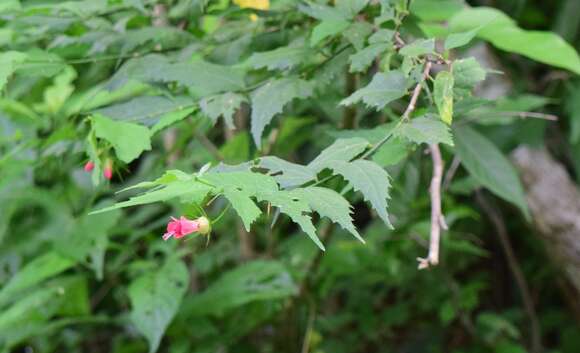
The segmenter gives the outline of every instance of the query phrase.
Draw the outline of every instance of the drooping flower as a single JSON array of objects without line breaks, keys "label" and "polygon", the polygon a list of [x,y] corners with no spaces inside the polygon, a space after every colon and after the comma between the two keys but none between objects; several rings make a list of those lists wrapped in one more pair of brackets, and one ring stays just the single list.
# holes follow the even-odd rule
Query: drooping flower
[{"label": "drooping flower", "polygon": [[105,165],[103,172],[104,177],[108,180],[111,180],[113,175],[112,161],[109,159],[106,160]]},{"label": "drooping flower", "polygon": [[172,237],[178,239],[195,232],[199,232],[201,234],[207,234],[210,230],[210,225],[209,220],[205,217],[201,217],[195,220],[190,220],[182,216],[178,219],[172,217],[170,222],[167,225],[166,233],[163,236],[163,240],[167,240]]},{"label": "drooping flower", "polygon": [[88,161],[84,166],[84,171],[87,172],[91,172],[94,168],[95,167],[95,163],[92,161]]}]

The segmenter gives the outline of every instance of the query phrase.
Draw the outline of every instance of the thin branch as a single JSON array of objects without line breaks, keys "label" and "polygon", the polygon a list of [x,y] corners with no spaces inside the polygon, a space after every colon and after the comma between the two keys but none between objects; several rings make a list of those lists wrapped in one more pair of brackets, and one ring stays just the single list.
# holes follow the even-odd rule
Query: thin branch
[{"label": "thin branch", "polygon": [[516,117],[522,119],[537,119],[549,121],[558,121],[559,119],[557,115],[551,114],[535,112],[521,111],[501,111],[499,112],[493,112],[493,114],[472,115],[465,119],[462,120],[457,124],[462,125],[475,121],[488,118],[495,118],[499,116],[512,117]]},{"label": "thin branch", "polygon": [[432,65],[431,61],[427,61],[425,65],[421,81],[416,85],[413,91],[410,102],[405,111],[402,117],[403,120],[408,120],[413,111],[415,110],[417,101],[421,91],[422,83],[426,80],[429,75],[430,70]]},{"label": "thin branch", "polygon": [[217,147],[203,134],[199,133],[198,131],[194,129],[194,133],[193,131],[194,136],[211,155],[219,161],[223,161],[224,159]]},{"label": "thin branch", "polygon": [[450,166],[445,175],[442,188],[443,190],[447,190],[448,189],[455,174],[460,164],[460,159],[458,156],[454,156]]},{"label": "thin branch", "polygon": [[532,296],[529,289],[529,286],[522,271],[515,254],[508,235],[507,228],[501,215],[490,203],[479,190],[476,194],[477,201],[491,221],[495,229],[508,264],[519,290],[526,314],[530,324],[530,341],[531,351],[535,353],[542,351],[540,328],[539,321],[534,306]]},{"label": "thin branch", "polygon": [[433,174],[430,185],[431,213],[431,218],[430,241],[428,254],[427,258],[418,258],[419,263],[418,268],[423,269],[439,264],[439,250],[441,229],[444,224],[442,221],[441,202],[441,184],[443,173],[443,163],[440,150],[438,144],[431,144],[429,147],[431,156],[433,163]]}]

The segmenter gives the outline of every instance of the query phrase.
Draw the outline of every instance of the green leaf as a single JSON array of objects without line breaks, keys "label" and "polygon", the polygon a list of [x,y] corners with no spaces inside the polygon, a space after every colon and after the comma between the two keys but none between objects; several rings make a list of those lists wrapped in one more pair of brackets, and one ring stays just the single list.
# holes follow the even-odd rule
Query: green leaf
[{"label": "green leaf", "polygon": [[282,112],[284,106],[296,98],[304,99],[313,94],[313,85],[309,82],[296,78],[284,78],[271,81],[256,90],[252,95],[251,131],[256,146],[261,147],[261,137],[265,127],[270,123],[274,115]]},{"label": "green leaf", "polygon": [[215,124],[220,116],[223,116],[224,121],[228,128],[233,129],[235,128],[233,120],[233,115],[239,108],[242,103],[247,101],[245,97],[235,93],[229,92],[227,93],[203,98],[200,102],[200,107],[203,113],[207,115]]},{"label": "green leaf", "polygon": [[121,212],[113,212],[106,215],[100,214],[101,215],[84,216],[77,220],[74,225],[69,231],[65,232],[55,240],[55,246],[57,251],[79,262],[88,264],[93,270],[98,280],[102,280],[103,276],[104,257],[108,244],[108,238],[109,232],[117,222],[121,215]]},{"label": "green leaf", "polygon": [[93,113],[97,113],[111,119],[129,122],[137,122],[149,126],[153,126],[161,120],[165,120],[167,116],[174,116],[176,112],[180,117],[184,115],[187,116],[186,112],[191,112],[194,102],[190,97],[181,96],[169,98],[164,96],[139,96],[125,102],[94,110]]},{"label": "green leaf", "polygon": [[[185,202],[193,202],[200,203],[213,188],[213,187],[193,179],[191,180],[181,180],[167,183],[162,187],[131,198],[127,201],[120,202],[112,206],[96,210],[89,214],[96,214],[122,208],[164,201],[180,197]],[[144,183],[134,187],[145,187],[152,186],[151,183]]]},{"label": "green leaf", "polygon": [[300,226],[301,228],[320,249],[324,251],[325,247],[324,246],[316,234],[316,230],[312,222],[311,215],[310,217],[311,210],[307,202],[301,199],[299,193],[294,190],[290,191],[281,190],[277,192],[267,195],[267,200],[274,206],[279,208],[281,213],[288,215],[292,220],[294,222]]},{"label": "green leaf", "polygon": [[26,54],[14,51],[7,51],[9,52],[0,53],[0,93],[2,92],[4,87],[6,84],[8,79],[14,72],[17,68],[19,64],[23,62],[27,58]]},{"label": "green leaf", "polygon": [[278,186],[276,183],[275,179],[270,176],[258,173],[248,171],[238,172],[212,173],[214,172],[205,174],[204,178],[218,189],[236,188],[254,197],[257,197],[260,201],[264,200],[266,196],[278,191]]},{"label": "green leaf", "polygon": [[151,136],[162,130],[184,119],[194,112],[195,108],[191,107],[192,108],[185,108],[178,110],[162,115],[159,119],[151,128]]},{"label": "green leaf", "polygon": [[369,145],[367,141],[361,138],[355,138],[340,139],[336,140],[333,144],[324,150],[312,161],[308,164],[308,168],[317,173],[325,168],[331,168],[334,163],[338,161],[346,161],[346,163],[362,153]]},{"label": "green leaf", "polygon": [[54,276],[70,268],[74,265],[74,261],[55,252],[47,252],[28,263],[14,276],[10,280],[0,291],[0,306],[9,301],[14,300],[16,295],[21,292],[40,283],[46,279]]},{"label": "green leaf", "polygon": [[157,271],[152,271],[138,278],[129,285],[128,293],[132,308],[130,317],[132,322],[141,334],[145,336],[149,343],[149,352],[152,353],[157,351],[162,337],[166,329],[179,309],[181,300],[187,289],[188,283],[188,271],[185,265],[177,259],[170,259]]},{"label": "green leaf", "polygon": [[376,44],[372,44],[349,57],[350,65],[350,73],[360,72],[365,72],[372,63],[374,59],[389,48],[391,44],[385,43],[378,43]]},{"label": "green leaf", "polygon": [[435,43],[434,39],[419,39],[405,46],[400,49],[399,53],[404,56],[415,57],[422,55],[434,53],[435,49]]},{"label": "green leaf", "polygon": [[351,219],[352,208],[350,204],[338,193],[331,189],[318,187],[306,187],[308,188],[295,189],[294,191],[309,204],[310,208],[321,216],[330,218],[334,222],[338,224],[344,229],[348,231],[352,234],[359,240],[364,243],[364,241],[356,229]]},{"label": "green leaf", "polygon": [[244,190],[240,188],[232,187],[225,187],[223,191],[224,197],[227,198],[242,220],[244,224],[246,231],[250,231],[251,225],[261,214],[261,211],[251,199],[251,194]]},{"label": "green leaf", "polygon": [[455,33],[451,33],[446,39],[444,44],[445,50],[449,50],[467,45],[477,34],[481,27],[479,27],[465,32]]},{"label": "green leaf", "polygon": [[474,58],[466,58],[468,59],[455,60],[452,65],[452,70],[454,78],[455,87],[468,89],[472,89],[475,85],[484,80],[486,76],[486,72]]},{"label": "green leaf", "polygon": [[341,105],[351,105],[362,100],[368,107],[374,107],[378,110],[382,109],[390,102],[402,97],[406,94],[407,82],[404,74],[400,71],[390,71],[386,73],[376,73],[368,85],[356,91],[347,98],[340,102]]},{"label": "green leaf", "polygon": [[367,6],[370,0],[336,0],[336,8],[347,18],[353,18],[361,11]]},{"label": "green leaf", "polygon": [[287,70],[301,63],[306,58],[308,53],[306,49],[302,47],[281,47],[271,51],[255,53],[246,61],[245,66],[249,66],[255,69],[266,68],[269,70]]},{"label": "green leaf", "polygon": [[437,74],[434,84],[434,100],[438,110],[441,120],[450,125],[452,121],[453,117],[453,93],[454,79],[453,74],[447,71],[442,71]]},{"label": "green leaf", "polygon": [[456,145],[455,149],[462,163],[472,176],[483,185],[498,196],[514,204],[519,207],[528,219],[530,217],[522,185],[514,168],[507,159],[496,146],[482,135],[469,127],[464,126],[462,127],[454,128],[454,133]]},{"label": "green leaf", "polygon": [[476,35],[486,40],[499,49],[523,55],[540,62],[567,69],[580,75],[580,58],[574,48],[555,33],[539,31],[529,31],[519,28],[512,19],[499,10],[488,7],[479,7],[475,8],[465,8],[450,19],[449,27],[452,32],[457,32],[469,30],[482,26]]},{"label": "green leaf", "polygon": [[372,33],[374,28],[373,25],[367,22],[361,22],[357,21],[352,23],[344,30],[342,32],[343,37],[347,39],[353,46],[357,51],[363,49],[367,37]]},{"label": "green leaf", "polygon": [[95,135],[99,138],[105,139],[113,145],[118,158],[126,163],[130,162],[139,156],[143,151],[151,149],[150,138],[150,131],[146,127],[130,123],[112,120],[97,113],[91,118]]},{"label": "green leaf", "polygon": [[314,47],[319,43],[326,38],[342,33],[350,24],[350,22],[343,20],[324,20],[313,28],[312,34],[310,40],[310,45]]},{"label": "green leaf", "polygon": [[367,160],[356,160],[352,162],[335,161],[330,168],[336,173],[341,175],[349,182],[353,185],[354,189],[361,192],[366,200],[370,203],[380,217],[388,226],[392,228],[387,212],[387,200],[389,199],[390,177],[386,171],[375,163]]},{"label": "green leaf", "polygon": [[314,3],[307,3],[305,4],[299,4],[298,9],[309,16],[317,19],[323,21],[334,21],[347,20],[348,18],[341,11],[336,8],[320,4]]},{"label": "green leaf", "polygon": [[194,296],[184,304],[187,310],[195,315],[211,314],[216,315],[223,315],[231,310],[250,303],[260,301],[270,301],[287,298],[296,294],[298,290],[288,271],[282,263],[275,261],[256,260],[239,266],[223,275],[203,292]]},{"label": "green leaf", "polygon": [[301,165],[292,163],[274,156],[261,157],[259,163],[261,168],[267,168],[282,188],[287,188],[301,185],[316,178],[316,173],[308,167]]},{"label": "green leaf", "polygon": [[402,124],[395,132],[398,135],[406,138],[418,144],[424,143],[429,144],[444,143],[453,146],[453,141],[448,126],[432,116],[425,116],[412,119],[408,122]]}]

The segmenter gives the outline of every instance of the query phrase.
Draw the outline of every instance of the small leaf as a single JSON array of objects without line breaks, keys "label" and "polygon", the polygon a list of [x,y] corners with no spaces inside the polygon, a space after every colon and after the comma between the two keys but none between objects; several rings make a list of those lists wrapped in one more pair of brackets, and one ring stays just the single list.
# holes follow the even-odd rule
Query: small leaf
[{"label": "small leaf", "polygon": [[401,71],[390,71],[386,73],[377,73],[366,87],[359,89],[347,98],[341,101],[340,105],[351,105],[362,100],[368,107],[374,107],[378,110],[382,109],[390,102],[402,97],[406,94],[407,81],[404,75]]},{"label": "small leaf", "polygon": [[402,56],[416,57],[421,55],[430,54],[434,53],[435,49],[435,43],[434,39],[419,39],[401,48],[399,52]]},{"label": "small leaf", "polygon": [[240,188],[232,187],[226,187],[223,191],[225,198],[227,198],[242,220],[244,224],[246,231],[250,231],[251,225],[261,214],[261,211],[251,199],[251,194],[244,190]]},{"label": "small leaf", "polygon": [[307,51],[302,47],[281,47],[271,51],[255,53],[246,61],[245,65],[249,66],[255,69],[266,68],[269,70],[285,70],[290,69],[303,61],[307,56]]},{"label": "small leaf", "polygon": [[449,125],[451,124],[453,116],[453,95],[454,77],[450,72],[446,71],[442,71],[437,74],[434,84],[434,99],[442,121],[443,121]]},{"label": "small leaf", "polygon": [[456,145],[455,149],[462,163],[474,178],[498,196],[514,204],[519,207],[528,219],[530,217],[522,185],[514,168],[507,159],[496,146],[482,135],[469,127],[464,126],[459,128],[455,128],[454,132]]},{"label": "small leaf", "polygon": [[319,43],[326,38],[342,33],[350,24],[350,22],[343,20],[324,20],[313,28],[312,34],[310,40],[310,45],[314,47]]},{"label": "small leaf", "polygon": [[349,182],[353,185],[354,189],[360,191],[366,200],[370,203],[380,217],[388,226],[392,228],[387,212],[387,200],[389,199],[390,177],[386,171],[375,163],[367,160],[356,160],[352,162],[345,162],[337,161],[330,167],[336,173],[341,175]]},{"label": "small leaf", "polygon": [[164,96],[138,96],[126,102],[112,105],[92,111],[106,117],[111,119],[129,122],[136,122],[148,126],[152,126],[168,115],[176,112],[183,116],[184,111],[192,112],[191,108],[194,102],[191,98],[183,96],[168,98]]},{"label": "small leaf", "polygon": [[454,76],[455,86],[461,88],[471,89],[477,84],[485,79],[486,75],[485,71],[474,58],[466,58],[468,59],[455,60],[452,65],[452,71]]},{"label": "small leaf", "polygon": [[305,166],[289,162],[274,156],[268,156],[266,157],[260,158],[259,164],[261,168],[269,169],[269,171],[282,188],[287,188],[301,185],[316,178],[316,173],[309,168]]},{"label": "small leaf", "polygon": [[251,131],[256,146],[261,147],[261,137],[265,127],[268,125],[274,116],[282,111],[284,106],[296,98],[306,98],[313,94],[313,85],[309,82],[295,78],[284,78],[271,81],[267,83],[255,91],[252,95]]},{"label": "small leaf", "polygon": [[318,172],[325,168],[331,168],[335,161],[349,161],[363,152],[369,145],[367,141],[361,138],[349,138],[345,139],[339,139],[320,153],[315,159],[308,164],[308,168],[317,173]]},{"label": "small leaf", "polygon": [[349,57],[350,63],[350,73],[361,72],[365,72],[372,63],[374,59],[389,48],[390,44],[386,43],[380,43],[376,44],[372,44]]},{"label": "small leaf", "polygon": [[363,49],[367,37],[372,33],[374,28],[372,24],[365,22],[356,21],[356,22],[350,24],[342,33],[343,37],[347,39],[353,46],[357,51]]},{"label": "small leaf", "polygon": [[143,151],[151,149],[150,138],[150,131],[145,127],[140,125],[119,121],[115,121],[101,115],[97,114],[91,118],[96,137],[106,140],[112,144],[118,158],[126,163],[130,162],[139,156]]},{"label": "small leaf", "polygon": [[439,120],[429,116],[425,116],[412,119],[408,122],[401,125],[395,132],[398,135],[406,138],[418,144],[424,143],[428,144],[443,143],[453,146],[453,141],[448,126]]},{"label": "small leaf", "polygon": [[356,229],[352,221],[351,214],[352,212],[350,204],[338,193],[331,189],[318,187],[308,187],[301,189],[295,189],[294,191],[309,204],[310,208],[321,216],[330,218],[334,222],[339,224],[344,229],[348,231],[352,234],[359,240],[364,243],[364,241]]},{"label": "small leaf", "polygon": [[233,114],[235,113],[242,103],[246,101],[246,97],[235,93],[229,92],[227,93],[203,98],[200,102],[200,107],[204,114],[205,114],[215,123],[220,116],[223,116],[224,120],[229,129],[234,129],[235,127],[233,121]]},{"label": "small leaf", "polygon": [[132,309],[130,317],[135,326],[148,340],[150,353],[156,352],[161,341],[162,336],[178,310],[183,296],[186,292],[189,280],[188,271],[185,265],[179,259],[170,259],[158,271],[150,272],[138,278],[129,285],[128,292],[131,303]]}]

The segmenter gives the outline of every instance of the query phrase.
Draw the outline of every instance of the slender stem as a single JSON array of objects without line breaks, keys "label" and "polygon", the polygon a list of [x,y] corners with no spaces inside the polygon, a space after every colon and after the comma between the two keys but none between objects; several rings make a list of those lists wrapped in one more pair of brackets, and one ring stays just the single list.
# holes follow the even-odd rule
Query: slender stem
[{"label": "slender stem", "polygon": [[213,220],[211,222],[212,225],[218,223],[225,214],[229,209],[231,205],[229,202],[227,205],[217,217]]},{"label": "slender stem", "polygon": [[431,156],[433,163],[433,174],[430,185],[431,213],[431,222],[430,237],[429,250],[427,258],[418,258],[419,264],[419,269],[425,269],[432,265],[437,265],[439,262],[439,249],[441,228],[443,224],[442,220],[441,201],[441,184],[443,173],[443,163],[440,150],[438,144],[431,144],[429,147]]}]

